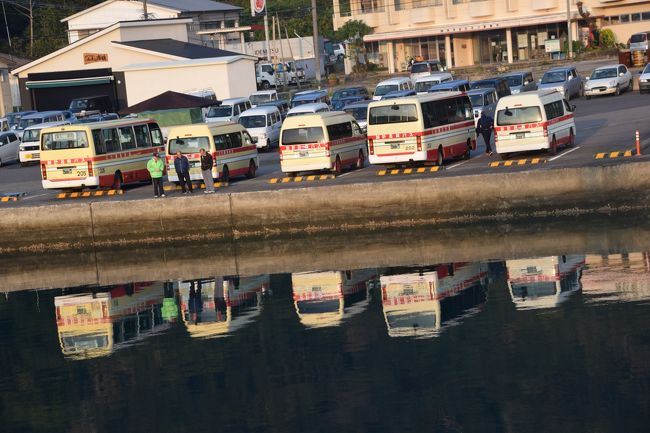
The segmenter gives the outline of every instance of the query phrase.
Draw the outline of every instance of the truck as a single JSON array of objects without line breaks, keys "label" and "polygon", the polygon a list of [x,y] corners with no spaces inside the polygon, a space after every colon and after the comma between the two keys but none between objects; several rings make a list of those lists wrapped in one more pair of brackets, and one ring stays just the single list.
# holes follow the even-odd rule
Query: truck
[{"label": "truck", "polygon": [[305,81],[305,73],[303,69],[296,66],[295,62],[291,61],[275,64],[267,62],[261,62],[256,64],[256,76],[257,86],[259,89],[266,90],[272,87],[276,87],[285,85],[301,83]]}]

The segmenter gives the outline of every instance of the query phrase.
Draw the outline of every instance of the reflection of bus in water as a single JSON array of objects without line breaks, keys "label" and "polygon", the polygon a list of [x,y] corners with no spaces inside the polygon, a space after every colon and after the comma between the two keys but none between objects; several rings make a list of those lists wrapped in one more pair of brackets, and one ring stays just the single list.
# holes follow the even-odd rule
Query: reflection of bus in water
[{"label": "reflection of bus in water", "polygon": [[261,313],[262,305],[262,294],[266,292],[269,286],[269,275],[249,277],[228,276],[180,282],[181,311],[182,319],[191,336],[201,338],[224,337],[251,322]]},{"label": "reflection of bus in water", "polygon": [[611,254],[607,255],[586,255],[586,264],[581,280],[583,299],[584,303],[599,304],[613,302],[650,302],[650,256],[649,252],[639,253]]},{"label": "reflection of bus in water", "polygon": [[306,328],[313,328],[333,326],[338,326],[343,319],[347,319],[365,310],[370,302],[369,291],[377,284],[377,272],[373,269],[361,270],[332,271],[292,273],[292,281],[294,305],[300,321]]},{"label": "reflection of bus in water", "polygon": [[391,268],[381,275],[382,304],[389,337],[431,338],[439,335],[445,328],[458,324],[463,320],[479,312],[487,298],[485,280],[488,268],[480,263],[449,263],[423,267]]},{"label": "reflection of bus in water", "polygon": [[75,358],[89,358],[107,355],[118,349],[151,335],[169,328],[170,324],[163,319],[162,310],[164,294],[163,283],[142,282],[96,289],[94,293],[87,293],[59,296],[54,299],[59,340],[63,354]]},{"label": "reflection of bus in water", "polygon": [[580,289],[581,272],[585,262],[585,255],[565,255],[526,259],[507,260],[506,265],[508,273],[507,283],[513,301],[518,309],[552,308],[566,301],[572,294]]}]

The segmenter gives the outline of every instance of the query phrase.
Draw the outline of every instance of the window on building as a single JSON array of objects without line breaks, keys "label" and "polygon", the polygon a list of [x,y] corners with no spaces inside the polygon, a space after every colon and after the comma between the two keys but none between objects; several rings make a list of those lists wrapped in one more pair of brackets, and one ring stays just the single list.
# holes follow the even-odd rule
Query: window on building
[{"label": "window on building", "polygon": [[610,24],[612,25],[616,25],[620,23],[620,17],[618,16],[611,16],[610,19]]},{"label": "window on building", "polygon": [[620,15],[620,22],[623,23],[629,23],[630,21],[630,15],[628,14],[622,14],[624,15]]},{"label": "window on building", "polygon": [[631,20],[632,22],[636,22],[641,21],[641,14],[639,13],[635,13],[631,14]]},{"label": "window on building", "polygon": [[384,12],[384,0],[361,0],[360,5],[360,13],[367,13]]},{"label": "window on building", "polygon": [[642,12],[641,15],[642,20],[650,20],[650,12]]},{"label": "window on building", "polygon": [[[351,1],[349,0],[339,0],[339,6],[340,16],[342,17],[346,17],[351,16]],[[396,0],[396,2],[395,0],[396,6],[399,1],[400,0]]]}]

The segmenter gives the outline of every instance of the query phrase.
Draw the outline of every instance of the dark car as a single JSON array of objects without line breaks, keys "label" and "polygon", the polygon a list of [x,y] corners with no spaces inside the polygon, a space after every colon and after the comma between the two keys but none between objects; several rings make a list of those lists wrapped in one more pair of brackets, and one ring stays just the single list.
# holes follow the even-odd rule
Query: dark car
[{"label": "dark car", "polygon": [[368,106],[371,101],[369,100],[357,101],[359,102],[352,103],[343,107],[343,111],[352,115],[362,129],[363,132],[365,133],[367,129],[367,116]]},{"label": "dark car", "polygon": [[501,77],[493,77],[485,79],[474,81],[470,84],[470,89],[492,88],[496,89],[497,94],[499,98],[511,95],[511,92],[507,78]]},{"label": "dark car", "polygon": [[70,103],[69,110],[71,112],[77,117],[82,117],[91,115],[109,113],[115,111],[115,107],[109,96],[105,95],[100,95],[96,96],[90,96],[73,99]]},{"label": "dark car", "polygon": [[456,91],[467,92],[470,88],[470,83],[466,80],[453,80],[431,86],[428,90],[428,94],[429,93],[448,91]]},{"label": "dark car", "polygon": [[417,95],[417,92],[413,89],[405,89],[407,90],[392,91],[386,94],[382,97],[382,100],[399,98]]},{"label": "dark car", "polygon": [[360,95],[354,95],[352,96],[347,96],[336,100],[332,99],[332,110],[342,110],[346,106],[355,102],[361,101],[368,100],[368,98],[364,96]]},{"label": "dark car", "polygon": [[259,104],[258,106],[273,106],[277,107],[283,120],[285,119],[288,111],[289,111],[290,107],[290,102],[286,100],[273,100],[275,101],[270,101]]},{"label": "dark car", "polygon": [[115,113],[108,113],[106,114],[96,114],[79,118],[75,123],[90,123],[106,121],[119,119],[119,115]]},{"label": "dark car", "polygon": [[[352,87],[342,88],[336,90],[332,96],[331,100],[332,108],[336,110],[340,109],[348,103],[355,102],[347,98],[352,98],[357,97],[356,101],[360,100],[369,99],[369,94],[366,88],[361,86],[356,86]],[[347,100],[347,103],[340,103],[341,100]]]}]

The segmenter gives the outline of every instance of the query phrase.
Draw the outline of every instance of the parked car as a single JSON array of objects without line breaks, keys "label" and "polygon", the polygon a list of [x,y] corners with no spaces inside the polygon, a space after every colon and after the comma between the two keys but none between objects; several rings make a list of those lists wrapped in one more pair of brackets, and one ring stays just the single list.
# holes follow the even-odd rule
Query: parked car
[{"label": "parked car", "polygon": [[300,105],[290,109],[286,117],[291,117],[299,115],[307,114],[311,114],[323,112],[330,111],[329,106],[324,103],[320,102],[318,103],[309,103]]},{"label": "parked car", "polygon": [[639,92],[642,93],[647,92],[650,88],[650,63],[648,63],[645,67],[640,73],[639,82]]},{"label": "parked car", "polygon": [[277,107],[283,120],[285,119],[287,114],[290,109],[290,102],[286,100],[275,100],[277,101],[272,101],[263,103],[257,106],[272,106]]},{"label": "parked car", "polygon": [[278,100],[278,95],[276,90],[264,90],[258,91],[252,93],[249,98],[252,107],[255,107],[261,104]]},{"label": "parked car", "polygon": [[483,112],[492,118],[494,118],[498,97],[495,89],[491,89],[474,89],[469,91],[468,95],[471,101],[475,123],[475,125]]},{"label": "parked car", "polygon": [[276,107],[268,106],[260,106],[250,109],[241,114],[238,122],[247,129],[248,133],[256,140],[256,145],[258,149],[269,150],[273,145],[277,145],[279,142],[280,131],[282,123],[282,119],[279,111]]},{"label": "parked car", "polygon": [[32,110],[33,111],[26,111],[7,113],[6,116],[8,122],[11,129],[15,129],[18,125],[20,121],[20,120],[23,116],[35,113],[37,112]]},{"label": "parked car", "polygon": [[52,122],[67,121],[71,123],[74,119],[69,111],[55,110],[49,111],[36,112],[22,116],[18,125],[14,128],[19,138],[22,139],[23,131],[28,127],[39,124]]},{"label": "parked car", "polygon": [[392,78],[379,82],[376,87],[372,99],[375,101],[381,100],[383,96],[390,92],[394,91],[407,90],[413,89],[413,84],[408,78],[404,77],[395,77],[397,78]]},{"label": "parked car", "polygon": [[517,94],[522,92],[533,91],[537,90],[537,84],[534,79],[531,71],[520,71],[516,72],[512,72],[502,75],[502,77],[507,79],[510,88],[511,94]]},{"label": "parked car", "polygon": [[70,102],[68,111],[72,113],[77,117],[82,117],[97,114],[107,113],[115,111],[114,105],[108,95],[99,95],[95,96],[89,96],[77,98],[74,99]]},{"label": "parked car", "polygon": [[119,119],[119,115],[116,113],[107,113],[105,114],[99,114],[87,116],[79,119],[74,123],[88,123],[106,121]]},{"label": "parked car", "polygon": [[367,132],[367,116],[368,106],[371,101],[369,100],[365,100],[346,105],[342,110],[352,115],[355,119],[361,128],[364,134]]},{"label": "parked car", "polygon": [[251,104],[248,98],[229,98],[222,101],[221,105],[210,107],[206,115],[205,122],[237,122],[241,113],[251,108]]},{"label": "parked car", "polygon": [[511,95],[511,91],[507,79],[502,77],[494,77],[490,78],[474,81],[470,83],[470,89],[491,88],[496,89],[497,94],[499,98]]},{"label": "parked car", "polygon": [[24,129],[24,130],[19,147],[19,158],[20,164],[24,167],[32,163],[38,163],[40,160],[40,153],[41,131],[46,128],[50,128],[60,126],[64,126],[72,123],[68,120],[61,120],[63,121],[58,121],[35,124]]},{"label": "parked car", "polygon": [[317,103],[323,103],[329,106],[332,104],[329,97],[327,91],[323,90],[308,90],[295,93],[291,100],[291,108],[294,108],[300,105],[306,104]]},{"label": "parked car", "polygon": [[592,72],[591,76],[586,79],[587,81],[584,86],[584,93],[587,100],[594,96],[610,94],[620,95],[621,92],[626,90],[630,91],[633,90],[633,81],[632,76],[626,66],[619,64],[617,65],[610,65],[597,68]]},{"label": "parked car", "polygon": [[408,90],[393,91],[388,93],[382,97],[382,100],[393,99],[417,95],[417,92],[413,89],[406,89]]},{"label": "parked car", "polygon": [[538,90],[547,89],[554,89],[561,93],[568,101],[573,97],[580,97],[583,93],[583,82],[575,67],[571,66],[564,66],[550,69],[544,73],[538,84]]},{"label": "parked car", "polygon": [[414,88],[418,94],[426,94],[431,86],[433,86],[444,82],[448,82],[453,80],[452,74],[445,72],[440,72],[438,73],[434,73],[427,76],[420,77],[416,79],[415,83]]},{"label": "parked car", "polygon": [[332,108],[335,110],[339,110],[348,103],[355,102],[349,98],[357,98],[357,100],[369,99],[369,94],[366,88],[362,86],[355,86],[353,87],[349,87],[337,89],[333,94],[331,100]]},{"label": "parked car", "polygon": [[333,54],[334,58],[333,61],[335,61],[342,62],[345,57],[345,47],[343,43],[333,43],[332,46]]},{"label": "parked car", "polygon": [[447,91],[457,91],[466,92],[470,90],[470,83],[466,80],[452,80],[432,86],[428,89],[428,93],[440,92]]},{"label": "parked car", "polygon": [[17,162],[19,158],[19,152],[20,140],[17,135],[14,131],[5,131],[0,133],[0,166],[5,165],[10,162]]},{"label": "parked car", "polygon": [[439,60],[426,60],[428,61],[418,62],[414,63],[410,68],[410,81],[414,84],[418,78],[429,75],[433,73],[440,72],[444,72],[446,69]]}]

